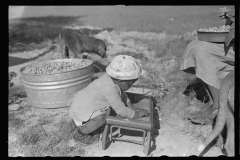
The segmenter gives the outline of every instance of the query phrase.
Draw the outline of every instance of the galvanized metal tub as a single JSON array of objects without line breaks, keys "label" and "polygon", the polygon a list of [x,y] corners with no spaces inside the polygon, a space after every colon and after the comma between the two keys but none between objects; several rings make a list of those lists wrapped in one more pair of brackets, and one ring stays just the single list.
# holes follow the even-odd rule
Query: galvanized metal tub
[{"label": "galvanized metal tub", "polygon": [[[22,80],[27,94],[27,98],[30,105],[34,107],[41,108],[55,108],[66,107],[69,103],[73,97],[75,93],[81,90],[87,86],[92,80],[92,60],[83,59],[61,59],[57,60],[51,60],[48,62],[56,62],[61,61],[79,63],[86,63],[86,66],[82,68],[61,73],[53,74],[39,75],[25,74],[22,72],[27,66],[20,69],[20,72],[22,76]],[[49,61],[44,61],[47,62]]]},{"label": "galvanized metal tub", "polygon": [[198,37],[199,40],[204,41],[210,42],[223,43],[225,42],[225,37],[227,36],[228,32],[207,32],[197,31]]}]

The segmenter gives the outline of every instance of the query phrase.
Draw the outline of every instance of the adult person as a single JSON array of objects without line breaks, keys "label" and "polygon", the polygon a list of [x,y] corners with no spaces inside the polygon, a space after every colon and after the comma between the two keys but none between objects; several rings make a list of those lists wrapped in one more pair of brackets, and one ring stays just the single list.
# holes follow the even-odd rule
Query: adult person
[{"label": "adult person", "polygon": [[194,40],[189,44],[185,50],[180,68],[180,70],[189,73],[195,74],[197,78],[201,79],[206,90],[210,98],[210,102],[203,106],[200,111],[192,113],[188,117],[192,122],[204,124],[210,119],[212,119],[216,116],[219,107],[218,102],[219,93],[222,80],[234,69],[235,61],[235,46],[234,42],[235,28],[235,14],[234,9],[228,9],[224,7],[219,9],[219,14],[218,16],[222,19],[226,19],[226,25],[230,25],[231,27],[229,32],[225,39],[225,43],[212,43],[198,40]]}]

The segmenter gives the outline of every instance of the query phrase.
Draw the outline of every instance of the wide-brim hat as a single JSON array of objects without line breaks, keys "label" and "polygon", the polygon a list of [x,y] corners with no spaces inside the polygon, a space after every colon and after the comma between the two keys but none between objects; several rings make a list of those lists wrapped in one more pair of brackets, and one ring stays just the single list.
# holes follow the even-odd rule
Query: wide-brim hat
[{"label": "wide-brim hat", "polygon": [[145,72],[142,69],[140,65],[137,61],[137,60],[130,56],[126,55],[117,55],[107,67],[106,69],[106,73],[110,76],[115,79],[124,80],[128,80],[137,79],[141,77]]}]

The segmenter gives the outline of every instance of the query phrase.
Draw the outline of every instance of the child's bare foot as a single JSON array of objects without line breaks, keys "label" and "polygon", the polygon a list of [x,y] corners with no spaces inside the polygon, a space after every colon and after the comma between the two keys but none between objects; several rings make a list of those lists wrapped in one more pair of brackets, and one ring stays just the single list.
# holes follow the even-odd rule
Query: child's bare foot
[{"label": "child's bare foot", "polygon": [[69,126],[69,133],[72,134],[72,137],[75,141],[86,144],[90,144],[94,142],[93,140],[97,138],[92,139],[92,136],[88,134],[83,133],[80,131],[80,127],[77,127],[74,121],[72,119],[69,123],[68,128]]},{"label": "child's bare foot", "polygon": [[80,142],[84,139],[88,138],[89,136],[92,137],[89,135],[81,132],[79,128],[74,134],[73,137],[73,139],[79,142]]},{"label": "child's bare foot", "polygon": [[99,140],[99,136],[96,135],[92,136],[88,135],[88,136],[78,141],[78,142],[82,143],[86,145],[92,145],[98,142]]},{"label": "child's bare foot", "polygon": [[99,140],[100,135],[96,135],[92,136],[88,134],[82,133],[79,128],[76,133],[73,135],[73,139],[79,143],[81,143],[85,145],[91,145],[97,143]]}]

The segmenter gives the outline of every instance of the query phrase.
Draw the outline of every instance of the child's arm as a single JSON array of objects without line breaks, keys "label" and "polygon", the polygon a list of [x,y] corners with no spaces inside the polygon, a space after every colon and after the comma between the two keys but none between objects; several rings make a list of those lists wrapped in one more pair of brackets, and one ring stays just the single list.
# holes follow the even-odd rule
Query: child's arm
[{"label": "child's arm", "polygon": [[147,110],[138,108],[139,109],[136,108],[134,109],[133,105],[128,97],[128,95],[124,92],[122,92],[122,96],[123,100],[127,107],[135,111],[135,116],[132,118],[137,118],[141,117],[146,116],[148,115],[148,111]]},{"label": "child's arm", "polygon": [[128,96],[125,92],[122,91],[121,93],[121,97],[123,101],[126,105],[128,107],[132,109],[133,109],[133,106]]},{"label": "child's arm", "polygon": [[128,102],[126,103],[129,108],[133,109],[133,106],[131,102],[130,101],[126,101]]},{"label": "child's arm", "polygon": [[118,91],[117,91],[115,87],[105,87],[102,91],[102,93],[113,109],[116,113],[122,117],[130,118],[132,119],[135,115],[135,110],[132,109],[126,106],[123,101],[121,96],[120,96]]}]

